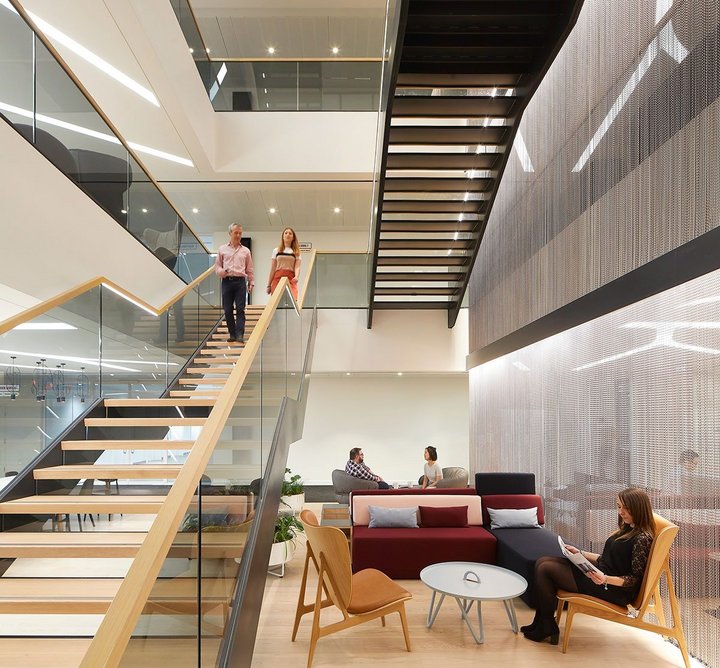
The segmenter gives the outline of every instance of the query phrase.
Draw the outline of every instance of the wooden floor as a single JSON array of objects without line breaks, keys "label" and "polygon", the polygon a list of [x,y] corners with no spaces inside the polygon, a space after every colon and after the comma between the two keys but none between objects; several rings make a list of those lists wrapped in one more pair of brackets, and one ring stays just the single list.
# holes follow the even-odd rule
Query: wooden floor
[{"label": "wooden floor", "polygon": [[[431,592],[419,581],[399,581],[413,594],[413,600],[406,605],[412,645],[412,653],[405,652],[398,615],[388,618],[384,629],[378,620],[319,639],[313,666],[354,666],[358,665],[430,667],[483,666],[489,668],[514,666],[539,668],[554,666],[582,666],[586,668],[605,668],[646,665],[662,668],[683,665],[679,650],[656,635],[580,615],[576,616],[568,654],[563,655],[558,646],[534,643],[512,632],[501,602],[483,603],[485,642],[482,646],[476,644],[462,621],[456,604],[447,598],[431,630],[425,624]],[[311,615],[304,617],[295,643],[290,640],[305,551],[302,538],[293,560],[287,565],[285,578],[268,577],[255,647],[253,668],[306,665]],[[530,623],[534,613],[518,599],[516,606],[519,625]],[[323,624],[338,612],[333,608],[323,611]],[[305,504],[319,515],[321,504]],[[473,609],[471,619],[476,622],[477,617]],[[313,596],[316,580],[312,579]]]}]

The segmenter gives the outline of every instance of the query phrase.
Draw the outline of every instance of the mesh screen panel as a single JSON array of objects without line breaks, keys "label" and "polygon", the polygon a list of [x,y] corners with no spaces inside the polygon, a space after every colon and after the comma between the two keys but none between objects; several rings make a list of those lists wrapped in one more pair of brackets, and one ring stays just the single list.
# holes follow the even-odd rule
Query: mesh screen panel
[{"label": "mesh screen panel", "polygon": [[478,255],[470,285],[470,351],[478,349],[716,227],[720,216],[718,197],[720,60],[718,0],[644,0],[637,2],[586,1],[578,23],[525,112],[514,152],[510,159]]},{"label": "mesh screen panel", "polygon": [[[720,4],[715,0],[643,0],[636,2],[586,1],[578,23],[526,111],[477,258],[469,288],[470,351],[476,351],[715,228],[720,220],[719,184],[720,152]],[[681,526],[670,560],[691,653],[711,666],[720,666],[720,350],[720,272],[715,272],[471,369],[471,469],[478,471],[533,471],[546,501],[548,527],[596,552],[616,523],[615,494],[629,484],[648,488],[655,508]],[[679,462],[683,451],[697,451],[700,463],[693,472]]]},{"label": "mesh screen panel", "polygon": [[[720,400],[720,270],[479,366],[470,371],[471,426],[471,471],[533,471],[545,500],[548,526],[567,539],[598,553],[618,520],[614,507],[616,492],[628,486],[648,488],[655,509],[681,526],[671,557],[671,567],[680,603],[690,652],[711,666],[720,665]],[[680,461],[688,449],[700,455],[695,466]]]}]

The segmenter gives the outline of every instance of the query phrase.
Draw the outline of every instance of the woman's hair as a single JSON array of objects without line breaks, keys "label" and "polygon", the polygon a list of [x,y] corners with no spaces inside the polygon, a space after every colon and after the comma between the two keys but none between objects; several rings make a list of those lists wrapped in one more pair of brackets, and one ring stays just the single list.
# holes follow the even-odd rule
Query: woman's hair
[{"label": "woman's hair", "polygon": [[285,231],[290,230],[293,235],[293,240],[291,246],[293,252],[295,257],[299,257],[300,253],[299,244],[295,231],[289,227],[285,227],[282,232],[279,245],[277,249],[277,253],[283,253],[286,247],[284,239],[284,235]]},{"label": "woman's hair", "polygon": [[437,449],[433,446],[427,446],[425,449],[428,453],[430,457],[431,461],[436,462],[437,460]]},{"label": "woman's hair", "polygon": [[634,525],[627,525],[618,514],[618,528],[612,535],[617,536],[621,540],[627,540],[639,534],[644,533],[654,536],[655,531],[653,513],[650,500],[646,492],[640,489],[634,488],[627,488],[618,494],[619,499],[632,516]]}]

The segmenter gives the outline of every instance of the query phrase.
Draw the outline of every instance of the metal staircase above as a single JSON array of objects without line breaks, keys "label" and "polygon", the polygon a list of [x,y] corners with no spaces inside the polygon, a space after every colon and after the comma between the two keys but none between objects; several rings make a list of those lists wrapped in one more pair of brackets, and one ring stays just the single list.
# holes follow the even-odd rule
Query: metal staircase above
[{"label": "metal staircase above", "polygon": [[583,0],[508,0],[488,2],[481,0],[407,0],[401,10],[396,67],[397,76],[388,101],[371,282],[369,327],[374,309],[448,309],[449,327],[454,326],[500,180],[514,142],[522,112],[574,25]]}]

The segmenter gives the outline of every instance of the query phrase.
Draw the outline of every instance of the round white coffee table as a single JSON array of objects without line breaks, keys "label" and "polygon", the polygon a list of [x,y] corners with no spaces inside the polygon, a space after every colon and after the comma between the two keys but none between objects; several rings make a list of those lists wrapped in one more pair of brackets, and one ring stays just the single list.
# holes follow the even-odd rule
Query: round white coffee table
[{"label": "round white coffee table", "polygon": [[[465,622],[476,642],[481,645],[484,641],[484,637],[481,604],[483,600],[502,600],[514,633],[518,633],[518,628],[513,599],[526,591],[528,584],[523,577],[509,570],[497,566],[471,562],[446,562],[431,565],[423,569],[420,574],[420,580],[432,589],[432,596],[428,613],[427,624],[428,629],[432,626],[446,596],[455,598]],[[468,616],[473,604],[477,603],[479,635],[474,631]],[[439,601],[434,605],[437,593],[441,594]]]}]

